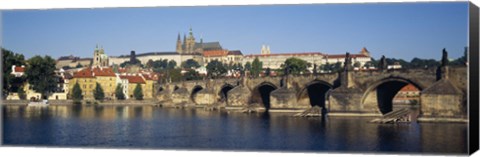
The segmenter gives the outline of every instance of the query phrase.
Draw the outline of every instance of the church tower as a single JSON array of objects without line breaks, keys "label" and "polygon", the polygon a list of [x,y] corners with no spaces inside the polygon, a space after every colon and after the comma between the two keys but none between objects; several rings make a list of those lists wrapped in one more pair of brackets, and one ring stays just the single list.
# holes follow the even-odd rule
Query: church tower
[{"label": "church tower", "polygon": [[189,33],[189,35],[186,41],[186,52],[189,53],[193,53],[195,44],[195,37],[193,35],[192,28],[190,28]]},{"label": "church tower", "polygon": [[364,47],[363,47],[360,53],[361,54],[365,55],[366,56],[370,56],[370,52]]},{"label": "church tower", "polygon": [[261,54],[263,55],[267,55],[271,53],[270,50],[269,46],[263,45],[262,44]]},{"label": "church tower", "polygon": [[182,44],[180,34],[179,32],[178,34],[176,46],[176,52],[180,53],[180,55],[183,51],[182,48]]},{"label": "church tower", "polygon": [[101,67],[108,66],[108,61],[109,61],[108,57],[105,53],[103,47],[99,48],[98,47],[98,43],[94,51],[93,62],[92,66],[97,66]]}]

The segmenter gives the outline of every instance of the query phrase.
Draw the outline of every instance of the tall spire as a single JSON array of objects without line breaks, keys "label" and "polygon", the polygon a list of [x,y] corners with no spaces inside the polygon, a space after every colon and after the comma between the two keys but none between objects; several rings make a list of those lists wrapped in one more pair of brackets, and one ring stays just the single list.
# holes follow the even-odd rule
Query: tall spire
[{"label": "tall spire", "polygon": [[182,43],[180,35],[180,33],[178,33],[176,47],[177,52],[180,53],[182,52]]},{"label": "tall spire", "polygon": [[184,33],[183,42],[184,46],[186,43],[186,35]]},{"label": "tall spire", "polygon": [[368,50],[367,51],[366,47],[363,47],[360,53],[367,56],[370,56],[370,54]]}]

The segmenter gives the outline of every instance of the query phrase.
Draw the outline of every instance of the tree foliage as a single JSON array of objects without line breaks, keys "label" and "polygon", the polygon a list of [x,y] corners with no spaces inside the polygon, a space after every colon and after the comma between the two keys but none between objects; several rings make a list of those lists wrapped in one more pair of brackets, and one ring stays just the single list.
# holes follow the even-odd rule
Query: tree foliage
[{"label": "tree foliage", "polygon": [[78,83],[77,81],[73,87],[72,91],[71,96],[74,101],[79,101],[83,99],[82,91],[79,84]]},{"label": "tree foliage", "polygon": [[131,61],[126,61],[120,64],[119,66],[123,68],[129,65],[139,65],[139,66],[143,67],[140,60],[139,60],[135,58],[134,63],[133,64],[129,62]]},{"label": "tree foliage", "polygon": [[269,68],[268,67],[265,71],[265,76],[269,77],[271,74],[271,69]]},{"label": "tree foliage", "polygon": [[2,54],[2,58],[3,74],[3,90],[2,88],[3,95],[2,95],[4,99],[7,96],[9,92],[12,92],[12,84],[15,84],[15,77],[11,74],[12,70],[12,66],[14,65],[18,66],[25,65],[25,59],[23,55],[24,54],[20,54],[12,52],[12,51],[1,48]]},{"label": "tree foliage", "polygon": [[183,68],[191,69],[195,68],[199,68],[200,66],[200,64],[196,61],[192,59],[189,59],[185,61],[181,64],[182,69]]},{"label": "tree foliage", "polygon": [[206,67],[208,76],[213,78],[217,78],[227,73],[227,70],[225,66],[221,62],[217,60],[212,60],[214,61],[209,62]]},{"label": "tree foliage", "polygon": [[176,62],[173,60],[168,61],[167,59],[160,59],[151,62],[147,62],[147,66],[149,66],[154,70],[152,71],[159,72],[163,72],[167,70],[174,69],[176,66]]},{"label": "tree foliage", "polygon": [[134,93],[133,94],[136,100],[142,100],[144,95],[143,94],[142,88],[140,84],[137,84],[134,90]]},{"label": "tree foliage", "polygon": [[198,72],[192,69],[191,69],[187,71],[184,75],[185,80],[198,80],[202,79],[202,78]]},{"label": "tree foliage", "polygon": [[300,74],[308,71],[308,67],[312,66],[311,65],[311,64],[304,60],[298,58],[292,57],[285,60],[285,61],[282,68],[288,67],[290,70],[292,74]]},{"label": "tree foliage", "polygon": [[96,87],[93,93],[94,95],[95,100],[103,100],[105,98],[105,94],[102,87],[101,86],[97,81],[96,86]]},{"label": "tree foliage", "polygon": [[117,86],[115,90],[115,97],[119,100],[125,100],[125,94],[123,92],[123,87],[120,83],[118,84],[117,85]]},{"label": "tree foliage", "polygon": [[82,68],[84,66],[82,65],[79,63],[78,63],[75,68]]},{"label": "tree foliage", "polygon": [[359,68],[361,67],[361,63],[358,61],[356,62],[355,62],[353,66]]},{"label": "tree foliage", "polygon": [[170,60],[167,65],[167,68],[170,69],[174,69],[177,65],[176,61],[172,60]]},{"label": "tree foliage", "polygon": [[43,57],[39,56],[34,56],[27,61],[28,63],[26,67],[25,74],[27,78],[28,83],[31,85],[33,90],[37,92],[42,94],[42,98],[46,96],[56,88],[57,82],[55,78],[55,64],[56,64],[55,60],[48,56]]},{"label": "tree foliage", "polygon": [[252,66],[250,62],[246,62],[245,67],[244,69],[248,71],[251,71],[252,70]]},{"label": "tree foliage", "polygon": [[259,61],[258,57],[256,57],[252,63],[251,71],[251,75],[254,77],[258,77],[263,68],[263,63]]}]

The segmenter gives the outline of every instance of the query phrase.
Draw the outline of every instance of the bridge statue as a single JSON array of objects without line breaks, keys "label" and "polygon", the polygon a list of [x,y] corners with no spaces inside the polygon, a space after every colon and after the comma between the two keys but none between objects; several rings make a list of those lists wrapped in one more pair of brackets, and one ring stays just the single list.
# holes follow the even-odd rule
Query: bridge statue
[{"label": "bridge statue", "polygon": [[448,53],[444,47],[442,55],[441,66],[447,66],[449,61],[448,58]]},{"label": "bridge statue", "polygon": [[314,64],[313,69],[313,74],[316,78],[317,74],[317,66],[318,65]]},{"label": "bridge statue", "polygon": [[349,52],[347,52],[346,55],[344,65],[344,71],[351,71],[353,69],[352,64],[352,59]]},{"label": "bridge statue", "polygon": [[386,70],[387,70],[388,67],[386,59],[384,55],[383,54],[379,62],[379,63],[378,67],[379,66],[378,68],[383,71]]},{"label": "bridge statue", "polygon": [[290,73],[290,66],[288,65],[286,65],[284,69],[284,74],[282,79],[281,82],[280,86],[283,88],[287,88],[288,76]]}]

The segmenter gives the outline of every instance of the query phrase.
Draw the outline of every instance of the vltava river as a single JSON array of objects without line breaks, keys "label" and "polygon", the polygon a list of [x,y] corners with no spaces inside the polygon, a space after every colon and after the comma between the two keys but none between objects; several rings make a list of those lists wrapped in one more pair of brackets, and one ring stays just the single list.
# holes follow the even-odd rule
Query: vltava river
[{"label": "vltava river", "polygon": [[7,145],[30,146],[47,146],[139,148],[174,149],[241,150],[264,151],[293,151],[366,152],[424,153],[431,154],[462,154],[467,152],[467,124],[455,123],[422,123],[400,124],[382,124],[366,123],[372,118],[342,118],[338,117],[318,118],[302,118],[279,113],[261,114],[230,113],[215,111],[204,111],[200,109],[176,109],[145,106],[141,107],[123,106],[96,107],[92,106],[51,106],[47,108],[38,108],[9,106],[3,108],[3,144]]}]

